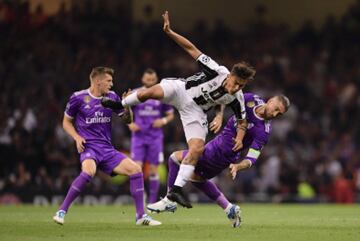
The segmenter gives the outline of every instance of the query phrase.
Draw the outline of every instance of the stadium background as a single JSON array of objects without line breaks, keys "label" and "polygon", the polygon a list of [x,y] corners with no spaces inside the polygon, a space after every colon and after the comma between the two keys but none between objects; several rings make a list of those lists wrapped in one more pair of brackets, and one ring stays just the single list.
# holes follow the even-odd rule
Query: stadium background
[{"label": "stadium background", "polygon": [[[229,67],[238,60],[246,60],[257,68],[256,80],[246,87],[245,91],[252,91],[266,97],[279,93],[285,93],[292,100],[292,107],[284,117],[274,121],[272,137],[255,167],[241,173],[234,183],[226,171],[215,181],[231,200],[265,202],[360,202],[360,99],[359,95],[360,73],[359,47],[360,33],[360,2],[353,0],[290,1],[280,0],[238,1],[232,0],[220,1],[144,1],[81,1],[34,0],[28,1],[0,1],[0,90],[0,203],[16,203],[25,202],[43,204],[59,202],[79,170],[79,162],[73,141],[62,131],[61,122],[65,103],[73,91],[86,88],[89,83],[88,76],[92,66],[112,66],[115,70],[115,90],[120,93],[125,89],[139,86],[142,71],[149,66],[157,70],[160,77],[179,76],[188,76],[197,70],[196,63],[163,33],[161,12],[169,9],[173,28],[192,40],[199,48],[219,62]],[[80,201],[86,203],[131,202],[127,181],[121,178],[112,180],[99,173]],[[165,128],[166,158],[172,151],[186,147],[179,118]],[[126,126],[114,118],[113,138],[115,146],[124,151],[129,150],[130,134]],[[189,186],[193,201],[209,201]]]}]

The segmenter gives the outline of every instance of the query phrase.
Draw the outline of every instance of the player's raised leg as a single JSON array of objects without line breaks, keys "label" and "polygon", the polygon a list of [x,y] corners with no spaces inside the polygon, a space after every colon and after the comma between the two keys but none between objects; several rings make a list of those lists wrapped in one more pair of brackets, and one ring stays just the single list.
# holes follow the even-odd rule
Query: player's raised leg
[{"label": "player's raised leg", "polygon": [[70,206],[77,197],[83,192],[85,188],[87,183],[89,183],[93,176],[95,175],[96,171],[96,164],[94,160],[92,159],[85,159],[82,163],[82,171],[78,177],[73,181],[63,202],[61,205],[53,218],[54,221],[59,224],[64,224],[65,213],[66,214],[67,213]]},{"label": "player's raised leg", "polygon": [[161,225],[161,222],[154,220],[148,215],[144,212],[144,183],[143,174],[140,166],[129,158],[125,158],[113,169],[113,173],[125,175],[129,176],[130,180],[130,191],[135,203],[136,213],[136,225],[145,225],[154,226]]},{"label": "player's raised leg", "polygon": [[163,100],[164,96],[164,91],[161,85],[157,84],[149,88],[143,89],[141,89],[133,92],[129,95],[124,98],[121,102],[117,102],[108,98],[103,98],[101,102],[101,104],[105,107],[113,109],[121,109],[125,107],[132,106],[143,102],[149,99]]}]

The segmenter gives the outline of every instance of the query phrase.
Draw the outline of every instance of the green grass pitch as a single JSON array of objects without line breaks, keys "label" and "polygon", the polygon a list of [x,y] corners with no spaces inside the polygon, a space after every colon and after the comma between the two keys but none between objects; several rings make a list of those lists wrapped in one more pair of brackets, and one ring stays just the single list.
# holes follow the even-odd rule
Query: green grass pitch
[{"label": "green grass pitch", "polygon": [[155,227],[140,227],[135,225],[133,206],[73,206],[66,218],[66,222],[64,226],[57,225],[52,221],[52,217],[57,207],[11,206],[0,206],[0,241],[65,240],[88,241],[97,240],[105,241],[109,240],[136,241],[157,241],[162,240],[167,241],[208,240],[225,241],[229,240],[270,241],[287,241],[291,240],[308,241],[316,240],[325,241],[337,240],[342,241],[353,240],[360,241],[360,205],[341,206],[337,205],[301,205],[245,204],[241,206],[243,221],[241,228],[233,229],[221,209],[214,205],[195,205],[193,209],[184,209],[180,207],[176,213],[151,214],[153,217],[163,222],[163,226]]}]

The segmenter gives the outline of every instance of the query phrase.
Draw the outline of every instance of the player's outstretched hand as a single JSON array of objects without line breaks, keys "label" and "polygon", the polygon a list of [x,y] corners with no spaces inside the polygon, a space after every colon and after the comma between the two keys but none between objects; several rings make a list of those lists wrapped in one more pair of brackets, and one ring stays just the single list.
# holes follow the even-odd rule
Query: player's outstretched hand
[{"label": "player's outstretched hand", "polygon": [[131,132],[136,132],[140,130],[141,129],[136,123],[132,123],[128,125]]},{"label": "player's outstretched hand", "polygon": [[86,140],[81,136],[79,136],[75,138],[76,145],[78,153],[82,153],[83,152],[85,148],[84,145],[86,142]]},{"label": "player's outstretched hand", "polygon": [[232,149],[234,152],[239,151],[243,146],[242,140],[236,139],[238,138],[233,138],[234,146]]},{"label": "player's outstretched hand", "polygon": [[170,24],[169,15],[168,11],[165,11],[163,15],[162,13],[163,21],[164,19],[163,31],[167,33],[171,31]]},{"label": "player's outstretched hand", "polygon": [[234,180],[237,174],[238,170],[238,168],[237,164],[230,164],[229,169],[230,167],[230,172],[233,180]]},{"label": "player's outstretched hand", "polygon": [[122,93],[122,99],[126,98],[127,96],[131,94],[132,90],[131,92],[131,89],[128,89],[128,90]]},{"label": "player's outstretched hand", "polygon": [[215,134],[219,132],[221,128],[223,119],[222,116],[219,116],[217,115],[210,124],[210,131],[213,131]]}]

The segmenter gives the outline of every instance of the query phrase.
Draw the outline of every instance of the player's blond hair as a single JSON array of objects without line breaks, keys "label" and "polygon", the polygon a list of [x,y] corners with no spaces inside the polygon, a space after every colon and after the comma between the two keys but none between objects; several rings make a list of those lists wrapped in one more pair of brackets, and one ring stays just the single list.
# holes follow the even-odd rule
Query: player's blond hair
[{"label": "player's blond hair", "polygon": [[90,77],[91,82],[96,76],[97,76],[105,74],[108,74],[112,76],[114,75],[114,69],[107,67],[94,67],[91,72],[89,77]]}]

